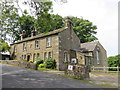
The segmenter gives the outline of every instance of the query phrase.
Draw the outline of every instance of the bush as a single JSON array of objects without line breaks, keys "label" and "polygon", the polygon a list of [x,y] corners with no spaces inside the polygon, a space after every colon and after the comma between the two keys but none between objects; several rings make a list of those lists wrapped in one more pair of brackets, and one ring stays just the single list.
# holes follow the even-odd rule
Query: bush
[{"label": "bush", "polygon": [[45,67],[48,68],[55,69],[56,67],[56,63],[54,59],[52,58],[48,58],[45,63]]},{"label": "bush", "polygon": [[44,68],[45,66],[45,64],[40,64],[39,63],[38,68]]},{"label": "bush", "polygon": [[31,60],[28,61],[31,63],[33,63],[33,61]]},{"label": "bush", "polygon": [[43,60],[39,58],[40,59],[38,59],[34,62],[37,66],[38,65],[43,63]]},{"label": "bush", "polygon": [[[117,54],[119,55],[113,56],[108,57],[108,66],[111,67],[115,67],[119,66],[120,68],[120,63],[119,65],[120,61],[119,58],[120,60],[120,54]],[[118,69],[112,68],[108,69],[110,70],[115,71]]]}]

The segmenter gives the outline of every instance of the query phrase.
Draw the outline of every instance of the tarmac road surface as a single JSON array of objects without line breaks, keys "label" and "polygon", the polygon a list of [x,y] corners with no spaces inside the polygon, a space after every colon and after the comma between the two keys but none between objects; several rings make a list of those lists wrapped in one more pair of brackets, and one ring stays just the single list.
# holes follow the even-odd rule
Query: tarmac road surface
[{"label": "tarmac road surface", "polygon": [[34,70],[27,69],[23,68],[17,67],[6,65],[4,65],[0,64],[0,67],[2,67],[2,88],[101,88],[101,87],[94,85],[78,80],[69,78],[62,76],[56,75],[51,73],[45,72],[41,72]]}]

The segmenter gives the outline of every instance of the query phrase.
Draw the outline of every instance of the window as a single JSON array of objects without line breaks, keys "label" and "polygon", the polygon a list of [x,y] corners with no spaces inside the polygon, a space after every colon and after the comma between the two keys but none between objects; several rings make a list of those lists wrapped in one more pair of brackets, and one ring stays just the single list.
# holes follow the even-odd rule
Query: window
[{"label": "window", "polygon": [[40,56],[39,53],[37,53],[37,60]]},{"label": "window", "polygon": [[26,43],[24,43],[23,46],[23,50],[26,50]]},{"label": "window", "polygon": [[39,48],[39,40],[36,40],[35,43],[35,48]]},{"label": "window", "polygon": [[100,64],[99,55],[99,51],[97,49],[96,54],[97,64]]},{"label": "window", "polygon": [[68,52],[68,62],[70,62],[70,54]]},{"label": "window", "polygon": [[64,52],[64,62],[67,62],[67,52]]},{"label": "window", "polygon": [[52,58],[52,52],[49,52],[48,54],[48,58]]},{"label": "window", "polygon": [[44,60],[46,60],[48,58],[47,53],[46,51],[44,54]]},{"label": "window", "polygon": [[33,57],[33,61],[37,60],[36,59],[36,54],[34,52]]},{"label": "window", "polygon": [[46,42],[46,46],[49,47],[51,46],[51,38],[49,38],[51,37],[47,38]]},{"label": "window", "polygon": [[22,55],[22,59],[26,59],[26,55]]}]

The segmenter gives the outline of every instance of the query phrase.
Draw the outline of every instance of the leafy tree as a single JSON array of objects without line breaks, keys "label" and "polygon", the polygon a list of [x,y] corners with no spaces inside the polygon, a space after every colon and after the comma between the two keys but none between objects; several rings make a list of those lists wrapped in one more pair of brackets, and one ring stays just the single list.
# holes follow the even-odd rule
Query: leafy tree
[{"label": "leafy tree", "polygon": [[42,13],[44,14],[40,14],[38,17],[38,18],[35,23],[36,30],[40,33],[44,33],[55,30],[56,29],[61,28],[64,26],[64,22],[63,18],[59,15],[57,15],[46,13]]},{"label": "leafy tree", "polygon": [[1,28],[0,33],[0,38],[4,39],[2,40],[7,40],[7,38],[10,42],[10,40],[5,36],[10,35],[8,36],[12,37],[13,41],[12,39],[13,43],[16,39],[16,36],[19,34],[17,32],[19,27],[18,22],[19,15],[18,14],[18,9],[14,7],[14,3],[12,1],[8,0],[1,0],[0,3],[1,10],[0,19]]},{"label": "leafy tree", "polygon": [[81,42],[81,43],[93,41],[98,39],[94,36],[97,32],[95,30],[98,28],[96,26],[92,24],[93,23],[88,20],[82,18],[72,17],[71,17],[73,25],[73,29],[79,38],[80,38]]},{"label": "leafy tree", "polygon": [[[119,55],[113,56],[108,57],[108,66],[111,67],[115,67],[119,66],[120,68],[120,53]],[[112,70],[117,70],[115,69],[109,69]]]},{"label": "leafy tree", "polygon": [[27,0],[29,1],[24,1],[24,4],[29,6],[29,7],[31,14],[32,15],[36,17],[38,17],[38,15],[43,13],[47,13],[51,11],[52,11],[52,1],[47,1],[49,2],[45,1],[37,0],[38,1],[34,0]]},{"label": "leafy tree", "polygon": [[7,43],[1,42],[0,43],[0,52],[4,52],[9,51],[10,47]]},{"label": "leafy tree", "polygon": [[27,31],[26,32],[26,37],[30,37],[31,33],[31,32],[34,28],[34,24],[35,18],[32,16],[28,15],[27,10],[26,10],[22,13],[24,14],[20,17],[19,17],[18,21],[20,26],[19,31],[20,34],[19,35],[18,37],[17,35],[17,40],[21,39],[20,38],[20,35],[22,31],[23,30]]}]

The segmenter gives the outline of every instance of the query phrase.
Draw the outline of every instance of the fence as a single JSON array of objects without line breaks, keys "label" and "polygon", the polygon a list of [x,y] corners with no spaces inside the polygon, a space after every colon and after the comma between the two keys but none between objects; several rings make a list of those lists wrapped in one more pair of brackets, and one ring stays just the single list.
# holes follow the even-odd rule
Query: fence
[{"label": "fence", "polygon": [[[102,67],[93,67],[95,66],[91,67],[91,71],[97,71],[110,72],[119,72],[120,68],[120,67],[116,66],[118,67],[104,67],[106,66]],[[116,69],[116,71],[109,71],[109,69]]]}]

